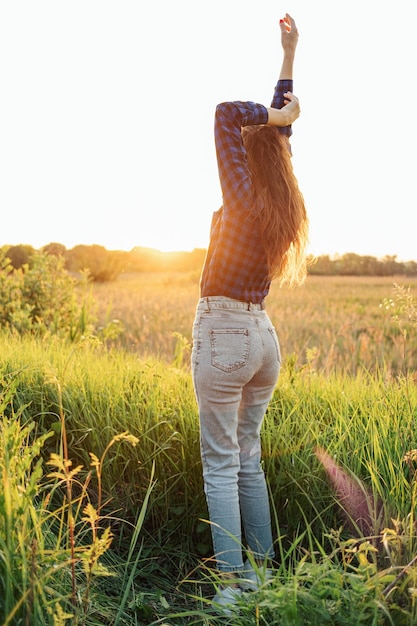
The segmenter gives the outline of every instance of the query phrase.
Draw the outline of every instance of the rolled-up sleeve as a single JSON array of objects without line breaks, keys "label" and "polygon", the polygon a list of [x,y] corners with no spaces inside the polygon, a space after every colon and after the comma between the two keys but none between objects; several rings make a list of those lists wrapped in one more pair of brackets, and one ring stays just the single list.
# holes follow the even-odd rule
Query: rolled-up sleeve
[{"label": "rolled-up sleeve", "polygon": [[[284,98],[284,94],[288,91],[293,92],[293,80],[286,79],[284,80],[279,80],[275,87],[274,94],[271,103],[271,108],[282,109],[285,103]],[[283,127],[278,127],[279,132],[289,137],[292,135],[292,129],[291,125]]]}]

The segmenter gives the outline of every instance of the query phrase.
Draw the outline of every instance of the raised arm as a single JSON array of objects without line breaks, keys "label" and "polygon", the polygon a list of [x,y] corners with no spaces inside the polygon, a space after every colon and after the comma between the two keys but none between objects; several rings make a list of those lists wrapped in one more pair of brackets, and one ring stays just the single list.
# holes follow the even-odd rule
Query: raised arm
[{"label": "raised arm", "polygon": [[[283,58],[278,83],[277,83],[271,105],[268,109],[268,124],[282,127],[281,132],[289,136],[291,135],[291,124],[300,115],[300,109],[298,99],[292,94],[293,84],[293,69],[296,49],[298,41],[298,32],[294,19],[287,13],[284,18],[280,20],[281,42],[283,50]],[[289,120],[283,124],[282,119],[286,114]]]},{"label": "raised arm", "polygon": [[279,80],[293,80],[293,70],[296,48],[298,41],[298,31],[295,23],[292,17],[288,14],[286,14],[284,19],[280,19],[281,41],[283,52],[283,59],[280,73]]}]

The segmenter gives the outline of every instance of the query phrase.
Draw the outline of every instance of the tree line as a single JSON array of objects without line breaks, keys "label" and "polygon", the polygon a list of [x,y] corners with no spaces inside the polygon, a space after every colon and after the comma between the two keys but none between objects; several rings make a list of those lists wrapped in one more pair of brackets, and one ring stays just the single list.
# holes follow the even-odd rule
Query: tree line
[{"label": "tree line", "polygon": [[[11,266],[16,270],[26,266],[30,267],[33,260],[39,252],[62,258],[66,269],[72,273],[87,272],[91,280],[98,282],[115,281],[122,273],[149,272],[178,272],[199,273],[203,265],[206,253],[205,249],[197,248],[192,251],[163,252],[150,248],[136,247],[129,251],[109,250],[99,245],[78,245],[69,250],[61,243],[51,243],[38,250],[29,245],[4,246],[0,249],[10,261]],[[417,262],[412,260],[404,262],[398,261],[396,256],[386,256],[380,259],[375,257],[353,253],[333,256],[323,255],[310,259],[309,274],[314,275],[367,276],[397,276],[412,277],[417,276]]]}]

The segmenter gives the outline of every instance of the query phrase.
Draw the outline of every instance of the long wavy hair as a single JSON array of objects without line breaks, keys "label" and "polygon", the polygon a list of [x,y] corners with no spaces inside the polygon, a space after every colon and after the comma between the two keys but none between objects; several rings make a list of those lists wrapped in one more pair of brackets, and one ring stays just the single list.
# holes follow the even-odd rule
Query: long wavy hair
[{"label": "long wavy hair", "polygon": [[299,285],[303,283],[307,274],[307,249],[309,224],[303,197],[293,170],[290,150],[287,137],[280,133],[276,127],[265,125],[243,127],[242,138],[247,155],[248,164],[251,171],[254,189],[253,210],[253,219],[259,219],[271,279],[277,279],[280,284]]}]

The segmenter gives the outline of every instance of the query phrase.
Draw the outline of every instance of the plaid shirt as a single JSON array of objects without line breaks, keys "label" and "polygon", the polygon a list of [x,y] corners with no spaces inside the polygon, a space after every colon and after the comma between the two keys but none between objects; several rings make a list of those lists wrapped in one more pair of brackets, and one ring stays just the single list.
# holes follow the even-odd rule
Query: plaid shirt
[{"label": "plaid shirt", "polygon": [[[223,206],[213,214],[210,236],[210,242],[203,270],[200,285],[201,296],[225,296],[246,302],[261,303],[269,293],[270,281],[265,251],[258,222],[250,217],[250,208],[254,200],[251,177],[241,136],[241,126],[267,124],[268,115],[266,107],[258,103],[236,101],[219,104],[216,109],[215,122],[215,141],[220,181],[223,197]],[[280,109],[284,104],[284,93],[292,90],[293,84],[292,80],[280,80],[276,86],[271,106]],[[292,131],[290,125],[279,129],[283,133],[290,137]]]}]

